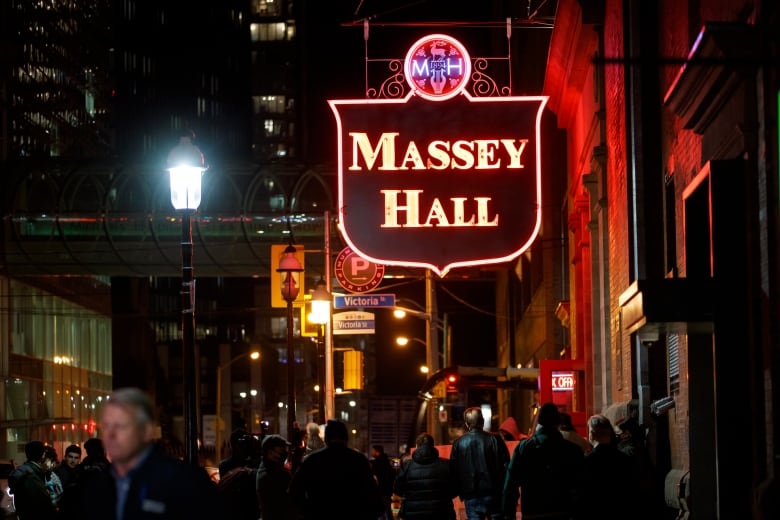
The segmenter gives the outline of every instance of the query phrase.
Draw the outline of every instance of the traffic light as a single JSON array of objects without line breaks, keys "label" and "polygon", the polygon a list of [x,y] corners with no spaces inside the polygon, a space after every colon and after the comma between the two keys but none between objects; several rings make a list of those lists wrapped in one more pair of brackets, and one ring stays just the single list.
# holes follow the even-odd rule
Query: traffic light
[{"label": "traffic light", "polygon": [[454,374],[447,375],[445,380],[446,388],[446,393],[449,394],[458,393],[458,375]]}]

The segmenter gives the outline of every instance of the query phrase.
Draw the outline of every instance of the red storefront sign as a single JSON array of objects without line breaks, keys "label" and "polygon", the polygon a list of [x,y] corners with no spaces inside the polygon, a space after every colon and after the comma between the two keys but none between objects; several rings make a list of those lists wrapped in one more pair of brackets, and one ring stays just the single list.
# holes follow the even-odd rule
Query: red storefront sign
[{"label": "red storefront sign", "polygon": [[344,239],[356,254],[375,263],[429,268],[443,277],[452,268],[506,262],[520,255],[536,237],[541,221],[541,162],[540,123],[547,96],[473,98],[465,89],[471,65],[469,55],[460,43],[446,35],[432,35],[416,42],[407,54],[405,70],[411,90],[404,99],[358,99],[329,101],[337,123],[339,198],[339,225]]}]

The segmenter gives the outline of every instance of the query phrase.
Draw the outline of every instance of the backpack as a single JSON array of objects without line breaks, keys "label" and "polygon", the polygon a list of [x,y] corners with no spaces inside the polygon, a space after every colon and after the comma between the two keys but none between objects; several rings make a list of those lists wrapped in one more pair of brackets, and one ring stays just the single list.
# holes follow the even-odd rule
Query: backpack
[{"label": "backpack", "polygon": [[257,468],[242,466],[231,470],[220,479],[217,487],[220,498],[226,513],[225,517],[238,520],[243,519],[250,519],[255,520],[259,514],[259,510],[256,489]]}]

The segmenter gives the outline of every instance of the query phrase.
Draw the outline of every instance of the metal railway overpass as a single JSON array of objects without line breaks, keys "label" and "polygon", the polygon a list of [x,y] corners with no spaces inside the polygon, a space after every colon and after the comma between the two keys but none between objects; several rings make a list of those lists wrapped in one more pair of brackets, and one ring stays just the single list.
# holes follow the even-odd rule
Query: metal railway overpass
[{"label": "metal railway overpass", "polygon": [[[115,161],[73,161],[53,159],[16,159],[1,164],[3,235],[0,244],[0,272],[12,276],[59,275],[126,276],[179,276],[181,272],[181,218],[171,206],[168,176],[163,165],[126,164]],[[194,269],[197,277],[266,277],[276,268],[271,263],[271,244],[289,244],[291,233],[294,242],[319,253],[306,256],[306,270],[322,274],[325,212],[335,221],[335,200],[336,176],[334,168],[268,167],[247,163],[212,165],[204,176],[202,205],[193,219]],[[336,253],[342,246],[335,225],[331,227],[331,247]]]}]

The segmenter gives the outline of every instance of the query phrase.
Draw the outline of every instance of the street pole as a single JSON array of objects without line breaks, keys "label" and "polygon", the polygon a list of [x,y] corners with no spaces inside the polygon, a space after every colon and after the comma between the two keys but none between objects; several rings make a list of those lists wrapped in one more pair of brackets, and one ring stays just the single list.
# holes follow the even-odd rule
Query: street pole
[{"label": "street pole", "polygon": [[287,438],[289,442],[295,442],[294,433],[295,429],[296,407],[295,384],[295,367],[293,305],[294,298],[287,298],[287,392],[288,396],[287,407]]},{"label": "street pole", "polygon": [[323,324],[317,324],[317,330],[318,334],[317,343],[318,360],[317,365],[317,379],[319,387],[318,398],[318,424],[324,424],[326,421],[325,417],[326,383],[325,350],[323,330],[324,326]]},{"label": "street pole", "polygon": [[[426,269],[425,276],[425,312],[431,318],[426,321],[426,364],[429,370],[429,374],[435,374],[440,368],[439,361],[438,324],[438,317],[436,288],[431,269]],[[428,405],[426,426],[428,432],[432,432],[435,435],[440,429],[437,427],[434,407]]]},{"label": "street pole", "polygon": [[293,303],[300,293],[300,277],[305,269],[296,257],[296,249],[291,243],[287,247],[277,269],[280,276],[280,283],[282,296],[287,305],[287,389],[288,393],[287,412],[287,432],[289,442],[296,442],[294,435],[295,430],[296,412],[295,379],[294,319],[293,310]]},{"label": "street pole", "polygon": [[218,365],[216,382],[217,386],[216,393],[216,418],[215,422],[216,427],[215,458],[215,464],[218,466],[222,459],[222,449],[221,451],[222,437],[221,433],[222,427],[222,371],[222,367]]},{"label": "street pole", "polygon": [[[324,424],[328,418],[335,418],[335,393],[333,348],[332,325],[332,319],[328,319],[325,325],[325,341],[324,345],[325,355],[325,414],[322,419]],[[330,211],[324,211],[324,267],[326,287],[329,293],[332,294],[331,273],[331,256],[330,233]]]},{"label": "street pole", "polygon": [[192,144],[193,133],[180,136],[179,144],[170,151],[167,160],[170,179],[171,201],[174,208],[182,212],[181,246],[182,260],[182,284],[181,295],[182,329],[182,368],[184,439],[185,462],[198,465],[198,399],[199,382],[196,364],[195,325],[195,284],[193,266],[193,247],[191,218],[196,212],[201,200],[201,184],[203,172],[207,169],[204,156],[197,147]]},{"label": "street pole", "polygon": [[192,464],[198,465],[198,411],[197,407],[198,399],[198,374],[196,369],[194,304],[195,300],[195,285],[193,265],[193,249],[191,213],[186,211],[182,217],[182,236],[181,240],[182,256],[182,287],[181,291],[182,323],[182,352],[183,374],[184,408],[183,412],[184,422],[184,439],[185,461]]}]

